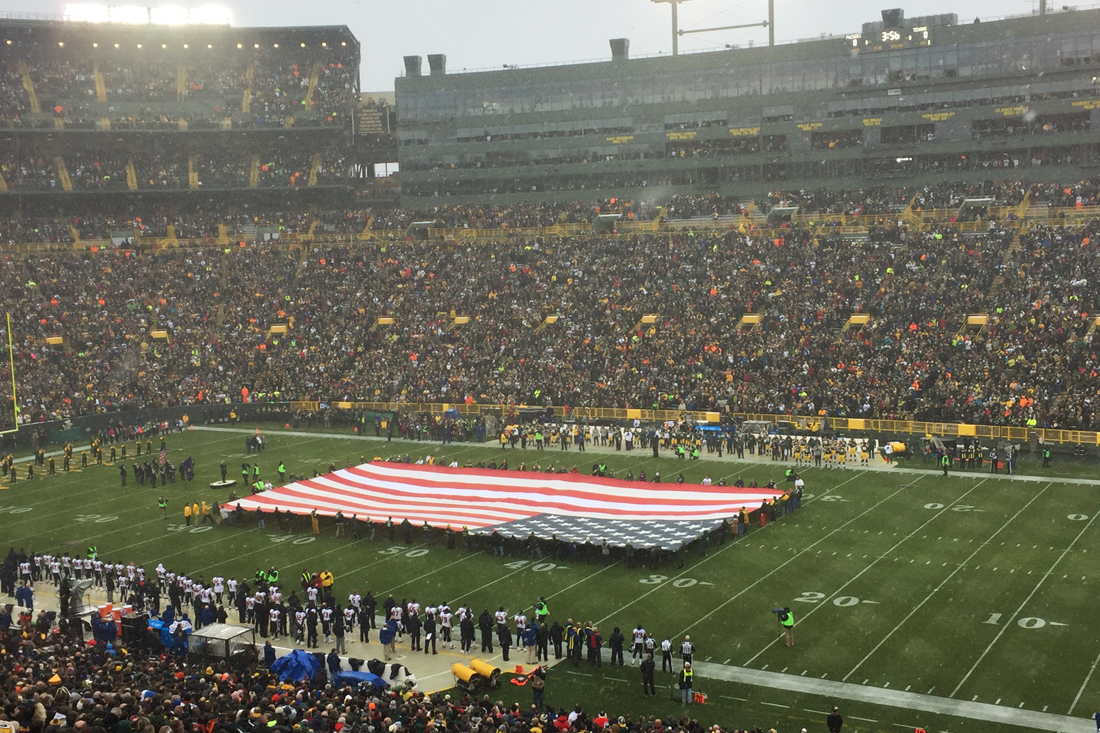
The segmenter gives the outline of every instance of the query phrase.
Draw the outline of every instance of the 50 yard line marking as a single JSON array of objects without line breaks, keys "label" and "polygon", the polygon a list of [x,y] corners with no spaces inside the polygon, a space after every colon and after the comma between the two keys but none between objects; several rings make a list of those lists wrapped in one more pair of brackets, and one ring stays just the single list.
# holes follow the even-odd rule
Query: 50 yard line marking
[{"label": "50 yard line marking", "polygon": [[1095,514],[1057,558],[1048,571],[1044,573],[1035,587],[1028,595],[1001,628],[998,633],[978,658],[970,669],[954,689],[949,696],[953,698],[970,677],[1012,623],[1034,596],[1047,579],[1093,523],[1100,514]]},{"label": "50 yard line marking", "polygon": [[1003,531],[1034,502],[1052,486],[1054,482],[1050,482],[999,528],[959,565],[897,624],[868,654],[856,664],[848,674],[843,677],[841,681],[846,681],[875,653],[948,582],[959,572],[983,549]]}]

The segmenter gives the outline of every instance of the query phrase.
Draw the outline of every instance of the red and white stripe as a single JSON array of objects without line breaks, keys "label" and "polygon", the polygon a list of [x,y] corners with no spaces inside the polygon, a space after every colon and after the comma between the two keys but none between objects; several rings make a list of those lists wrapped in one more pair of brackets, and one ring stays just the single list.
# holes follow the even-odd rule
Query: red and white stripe
[{"label": "red and white stripe", "polygon": [[782,495],[782,491],[760,488],[745,489],[711,485],[631,482],[573,474],[552,474],[375,462],[331,473],[248,497],[238,502],[244,510],[283,511],[298,514],[334,515],[338,510],[348,517],[354,514],[361,519],[404,521],[435,526],[459,525],[476,529],[524,519],[543,514],[636,521],[652,520],[675,521],[718,520],[735,515],[743,506],[753,511],[766,499]]}]

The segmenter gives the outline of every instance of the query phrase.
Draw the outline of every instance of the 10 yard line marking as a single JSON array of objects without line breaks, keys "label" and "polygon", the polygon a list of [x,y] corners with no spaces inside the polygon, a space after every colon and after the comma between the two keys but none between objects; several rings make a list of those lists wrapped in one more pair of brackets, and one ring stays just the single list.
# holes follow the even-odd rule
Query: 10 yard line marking
[{"label": "10 yard line marking", "polygon": [[1009,626],[1038,591],[1049,576],[1093,523],[1099,515],[1094,514],[1085,526],[1065,549],[1047,572],[1043,574],[1038,583],[1003,626],[949,696],[954,697],[1004,633]]},{"label": "10 yard line marking", "polygon": [[853,674],[875,653],[914,615],[959,572],[983,549],[1003,531],[1050,487],[1054,482],[1050,482],[986,540],[977,548],[917,605],[858,663],[852,669],[841,681],[846,681]]}]

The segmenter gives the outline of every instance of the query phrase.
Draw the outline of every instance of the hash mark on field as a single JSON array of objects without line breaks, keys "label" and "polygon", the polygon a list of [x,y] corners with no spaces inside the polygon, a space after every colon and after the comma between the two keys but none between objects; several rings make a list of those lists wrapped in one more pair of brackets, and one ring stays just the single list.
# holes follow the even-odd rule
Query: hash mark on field
[{"label": "hash mark on field", "polygon": [[999,697],[994,704],[996,705],[1000,705],[1001,701],[1001,700]]},{"label": "hash mark on field", "polygon": [[911,687],[911,685],[908,685],[905,689],[905,691],[909,691]]},{"label": "hash mark on field", "polygon": [[709,662],[711,659],[711,657],[707,657],[704,661]]},{"label": "hash mark on field", "polygon": [[869,679],[870,678],[866,679],[860,684],[865,685],[866,685],[869,680]]},{"label": "hash mark on field", "polygon": [[1019,708],[1023,708],[1025,703],[1021,702],[1018,707]]},{"label": "hash mark on field", "polygon": [[789,667],[784,667],[780,672],[780,674],[782,674],[786,672],[788,668]]},{"label": "hash mark on field", "polygon": [[767,669],[769,665],[767,664],[765,664],[761,669],[762,671]]},{"label": "hash mark on field", "polygon": [[724,699],[746,702],[748,701],[748,700],[744,698],[729,696],[719,696]]},{"label": "hash mark on field", "polygon": [[605,679],[618,682],[626,683],[628,681],[626,680],[617,678],[609,677],[605,677]]},{"label": "hash mark on field", "polygon": [[1048,706],[1044,706],[1043,711],[1044,712],[1046,712],[1048,708]]},{"label": "hash mark on field", "polygon": [[578,676],[590,677],[593,675],[589,674],[581,673],[573,671],[571,671],[571,670],[566,673]]},{"label": "hash mark on field", "polygon": [[759,704],[775,707],[781,708],[790,709],[790,706],[786,705],[767,702],[761,701],[761,703]]},{"label": "hash mark on field", "polygon": [[804,709],[805,712],[808,712],[821,715],[829,715],[830,713],[808,709]]},{"label": "hash mark on field", "polygon": [[724,661],[723,664],[724,665],[728,664],[731,660],[733,658],[731,658]]},{"label": "hash mark on field", "polygon": [[856,716],[849,716],[851,719],[863,721],[873,723],[877,723],[878,721],[873,719],[869,719]]},{"label": "hash mark on field", "polygon": [[975,695],[972,699],[972,701],[977,701],[978,699],[978,695]]}]

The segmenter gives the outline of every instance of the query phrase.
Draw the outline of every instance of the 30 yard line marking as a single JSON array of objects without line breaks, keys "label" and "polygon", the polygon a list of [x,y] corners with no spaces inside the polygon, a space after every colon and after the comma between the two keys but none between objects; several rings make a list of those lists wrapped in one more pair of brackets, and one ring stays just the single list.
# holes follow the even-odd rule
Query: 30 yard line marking
[{"label": "30 yard line marking", "polygon": [[854,673],[874,654],[909,620],[930,600],[971,560],[992,541],[1053,485],[1052,481],[1040,491],[978,547],[918,604],[856,664],[841,681],[845,681]]},{"label": "30 yard line marking", "polygon": [[1090,527],[1100,514],[1094,514],[1085,526],[1058,557],[1048,571],[1044,573],[1037,584],[1001,628],[998,633],[978,658],[970,669],[960,681],[949,697],[954,697],[987,655],[1016,618],[1035,595],[1044,583],[1046,579],[1056,568],[1077,542]]}]

